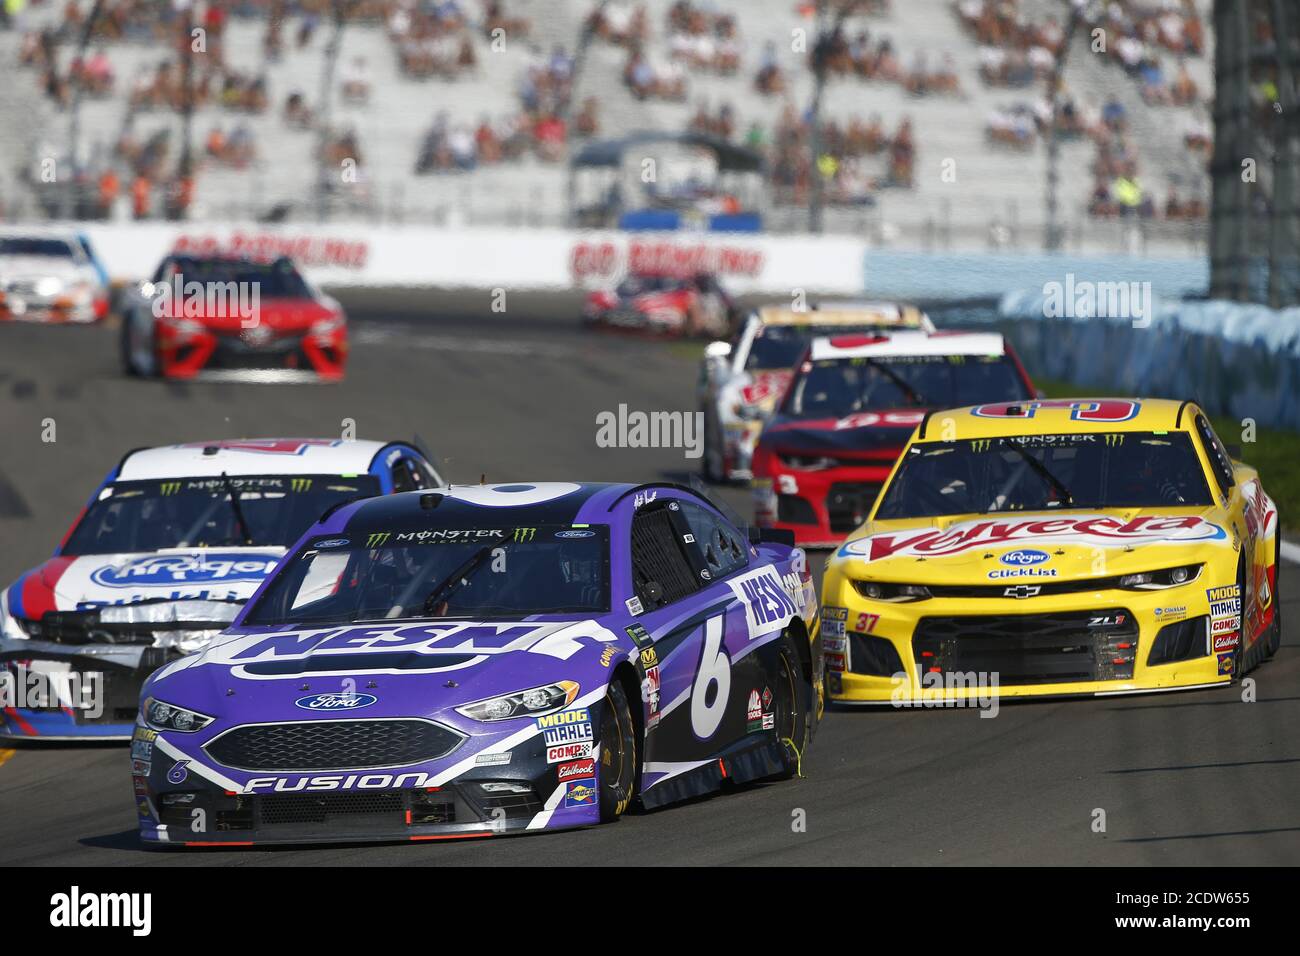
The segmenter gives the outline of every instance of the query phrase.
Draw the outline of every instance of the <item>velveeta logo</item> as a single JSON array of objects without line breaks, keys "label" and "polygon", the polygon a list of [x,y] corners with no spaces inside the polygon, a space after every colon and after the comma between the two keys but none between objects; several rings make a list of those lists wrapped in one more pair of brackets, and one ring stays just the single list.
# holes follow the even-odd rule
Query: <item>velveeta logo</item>
[{"label": "velveeta logo", "polygon": [[1142,516],[1127,521],[1102,515],[1013,521],[980,521],[944,530],[933,529],[895,534],[881,534],[849,542],[840,549],[841,556],[878,560],[898,555],[943,556],[1025,540],[1046,542],[1108,545],[1154,543],[1165,541],[1183,543],[1212,540],[1227,540],[1222,528],[1197,516],[1181,517]]}]

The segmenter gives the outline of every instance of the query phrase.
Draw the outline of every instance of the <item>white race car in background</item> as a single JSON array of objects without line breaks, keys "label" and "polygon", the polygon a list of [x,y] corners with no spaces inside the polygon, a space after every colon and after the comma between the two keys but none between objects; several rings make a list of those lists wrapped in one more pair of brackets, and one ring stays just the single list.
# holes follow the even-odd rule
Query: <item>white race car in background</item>
[{"label": "white race car in background", "polygon": [[11,228],[0,231],[0,321],[18,321],[64,323],[89,323],[102,320],[108,315],[111,292],[106,274],[96,260],[86,237],[72,230]]},{"label": "white race car in background", "polygon": [[0,738],[130,738],[142,681],[161,665],[202,648],[229,623],[294,542],[329,509],[358,498],[442,486],[444,480],[414,443],[325,439],[221,439],[129,452],[98,488],[53,555],[0,593],[0,676],[9,687],[47,686],[51,691],[21,705],[0,707]]},{"label": "white race car in background", "polygon": [[814,337],[911,328],[934,331],[934,325],[926,314],[915,306],[895,303],[838,301],[822,302],[802,311],[788,306],[765,306],[751,313],[731,341],[715,341],[706,347],[698,387],[699,400],[705,417],[704,472],[709,481],[747,480],[752,477],[751,459],[760,431],[791,378],[792,368]]}]

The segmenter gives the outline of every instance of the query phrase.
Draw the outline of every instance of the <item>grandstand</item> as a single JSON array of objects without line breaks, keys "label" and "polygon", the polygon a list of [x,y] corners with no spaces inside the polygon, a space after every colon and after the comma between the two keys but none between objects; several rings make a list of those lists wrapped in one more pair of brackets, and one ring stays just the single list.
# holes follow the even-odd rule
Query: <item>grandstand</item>
[{"label": "grandstand", "polygon": [[[331,28],[329,2],[196,2],[195,23],[210,26],[207,49],[193,69],[209,80],[191,121],[198,171],[191,196],[172,187],[182,150],[183,120],[175,106],[177,16],[170,6],[106,0],[122,29],[92,38],[86,63],[73,70],[77,35],[64,5],[49,0],[31,5],[0,34],[0,59],[11,67],[0,109],[9,134],[0,145],[0,199],[6,219],[65,214],[67,192],[42,181],[42,161],[53,157],[67,185],[71,100],[80,84],[81,215],[313,221],[323,217],[459,225],[561,225],[569,220],[566,158],[584,137],[614,137],[640,130],[708,130],[765,152],[771,174],[762,216],[769,231],[807,229],[811,149],[804,117],[816,86],[809,58],[817,37],[816,3],[793,0],[503,0],[370,0],[349,6],[332,87],[328,135],[321,129],[321,85]],[[1060,211],[1067,249],[1187,253],[1203,248],[1207,189],[1208,100],[1213,89],[1208,29],[1195,52],[1185,36],[1208,17],[1209,0],[1173,4],[1112,3],[1078,29],[1067,51],[1050,49],[1070,16],[1069,0],[868,0],[846,17],[831,54],[820,114],[828,129],[825,231],[864,235],[883,247],[1036,250],[1044,241],[1048,75],[1058,56],[1068,53],[1062,77],[1070,105],[1060,139]],[[1092,52],[1092,28],[1106,30],[1107,52]],[[328,203],[321,186],[321,155],[327,158]],[[85,17],[93,4],[80,0],[66,5]]]}]

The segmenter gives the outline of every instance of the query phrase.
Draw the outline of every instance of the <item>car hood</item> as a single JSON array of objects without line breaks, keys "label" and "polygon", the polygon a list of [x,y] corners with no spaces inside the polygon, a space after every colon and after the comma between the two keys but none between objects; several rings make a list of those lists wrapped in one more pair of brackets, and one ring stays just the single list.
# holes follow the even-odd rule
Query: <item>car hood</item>
[{"label": "car hood", "polygon": [[51,256],[15,256],[11,257],[0,257],[0,284],[16,280],[38,279],[48,277],[58,278],[68,282],[92,278],[94,272],[87,266],[79,264],[69,259]]},{"label": "car hood", "polygon": [[896,411],[864,412],[842,418],[798,419],[779,415],[770,420],[761,441],[775,450],[797,454],[840,452],[901,451],[912,432],[925,416],[924,410],[908,409]]},{"label": "car hood", "polygon": [[9,608],[18,617],[37,619],[45,612],[75,610],[96,606],[132,604],[143,601],[176,600],[246,601],[272,570],[286,549],[278,547],[173,549],[157,552],[53,557],[21,577],[7,592]]},{"label": "car hood", "polygon": [[851,572],[864,578],[903,583],[990,584],[1105,577],[1213,560],[1232,553],[1237,541],[1220,510],[1178,509],[1129,509],[1100,512],[1040,512],[892,522],[867,522],[837,550],[835,562],[852,564]]},{"label": "car hood", "polygon": [[[217,637],[205,650],[167,665],[151,676],[144,693],[218,717],[223,725],[288,720],[356,713],[359,718],[436,717],[469,733],[482,725],[454,712],[455,706],[569,679],[580,683],[579,695],[591,692],[608,680],[615,653],[633,649],[629,639],[621,638],[597,621],[468,621],[427,620],[349,624],[325,628],[234,628]],[[501,721],[502,729],[516,729],[531,722],[531,717]]]}]

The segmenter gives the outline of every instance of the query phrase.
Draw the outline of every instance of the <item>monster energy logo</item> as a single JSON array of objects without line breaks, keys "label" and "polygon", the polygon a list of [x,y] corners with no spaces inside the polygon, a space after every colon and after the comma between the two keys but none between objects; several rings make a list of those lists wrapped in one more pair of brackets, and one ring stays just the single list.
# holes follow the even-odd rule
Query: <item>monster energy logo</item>
[{"label": "monster energy logo", "polygon": [[991,439],[982,439],[980,440],[973,440],[971,443],[972,451],[977,452],[988,451],[992,444]]},{"label": "monster energy logo", "polygon": [[523,542],[532,541],[535,537],[537,528],[515,528],[513,531],[513,540],[516,542]]},{"label": "monster energy logo", "polygon": [[1106,445],[1109,446],[1119,446],[1123,444],[1126,436],[1122,434],[1117,434],[1109,433],[1104,436]]},{"label": "monster energy logo", "polygon": [[376,548],[381,546],[387,542],[391,536],[391,532],[381,532],[368,535],[366,548]]},{"label": "monster energy logo", "polygon": [[305,492],[311,489],[312,483],[312,479],[308,478],[293,478],[291,481],[291,490],[294,492]]},{"label": "monster energy logo", "polygon": [[176,494],[180,491],[182,483],[178,481],[161,482],[160,489],[162,496],[168,496]]}]

